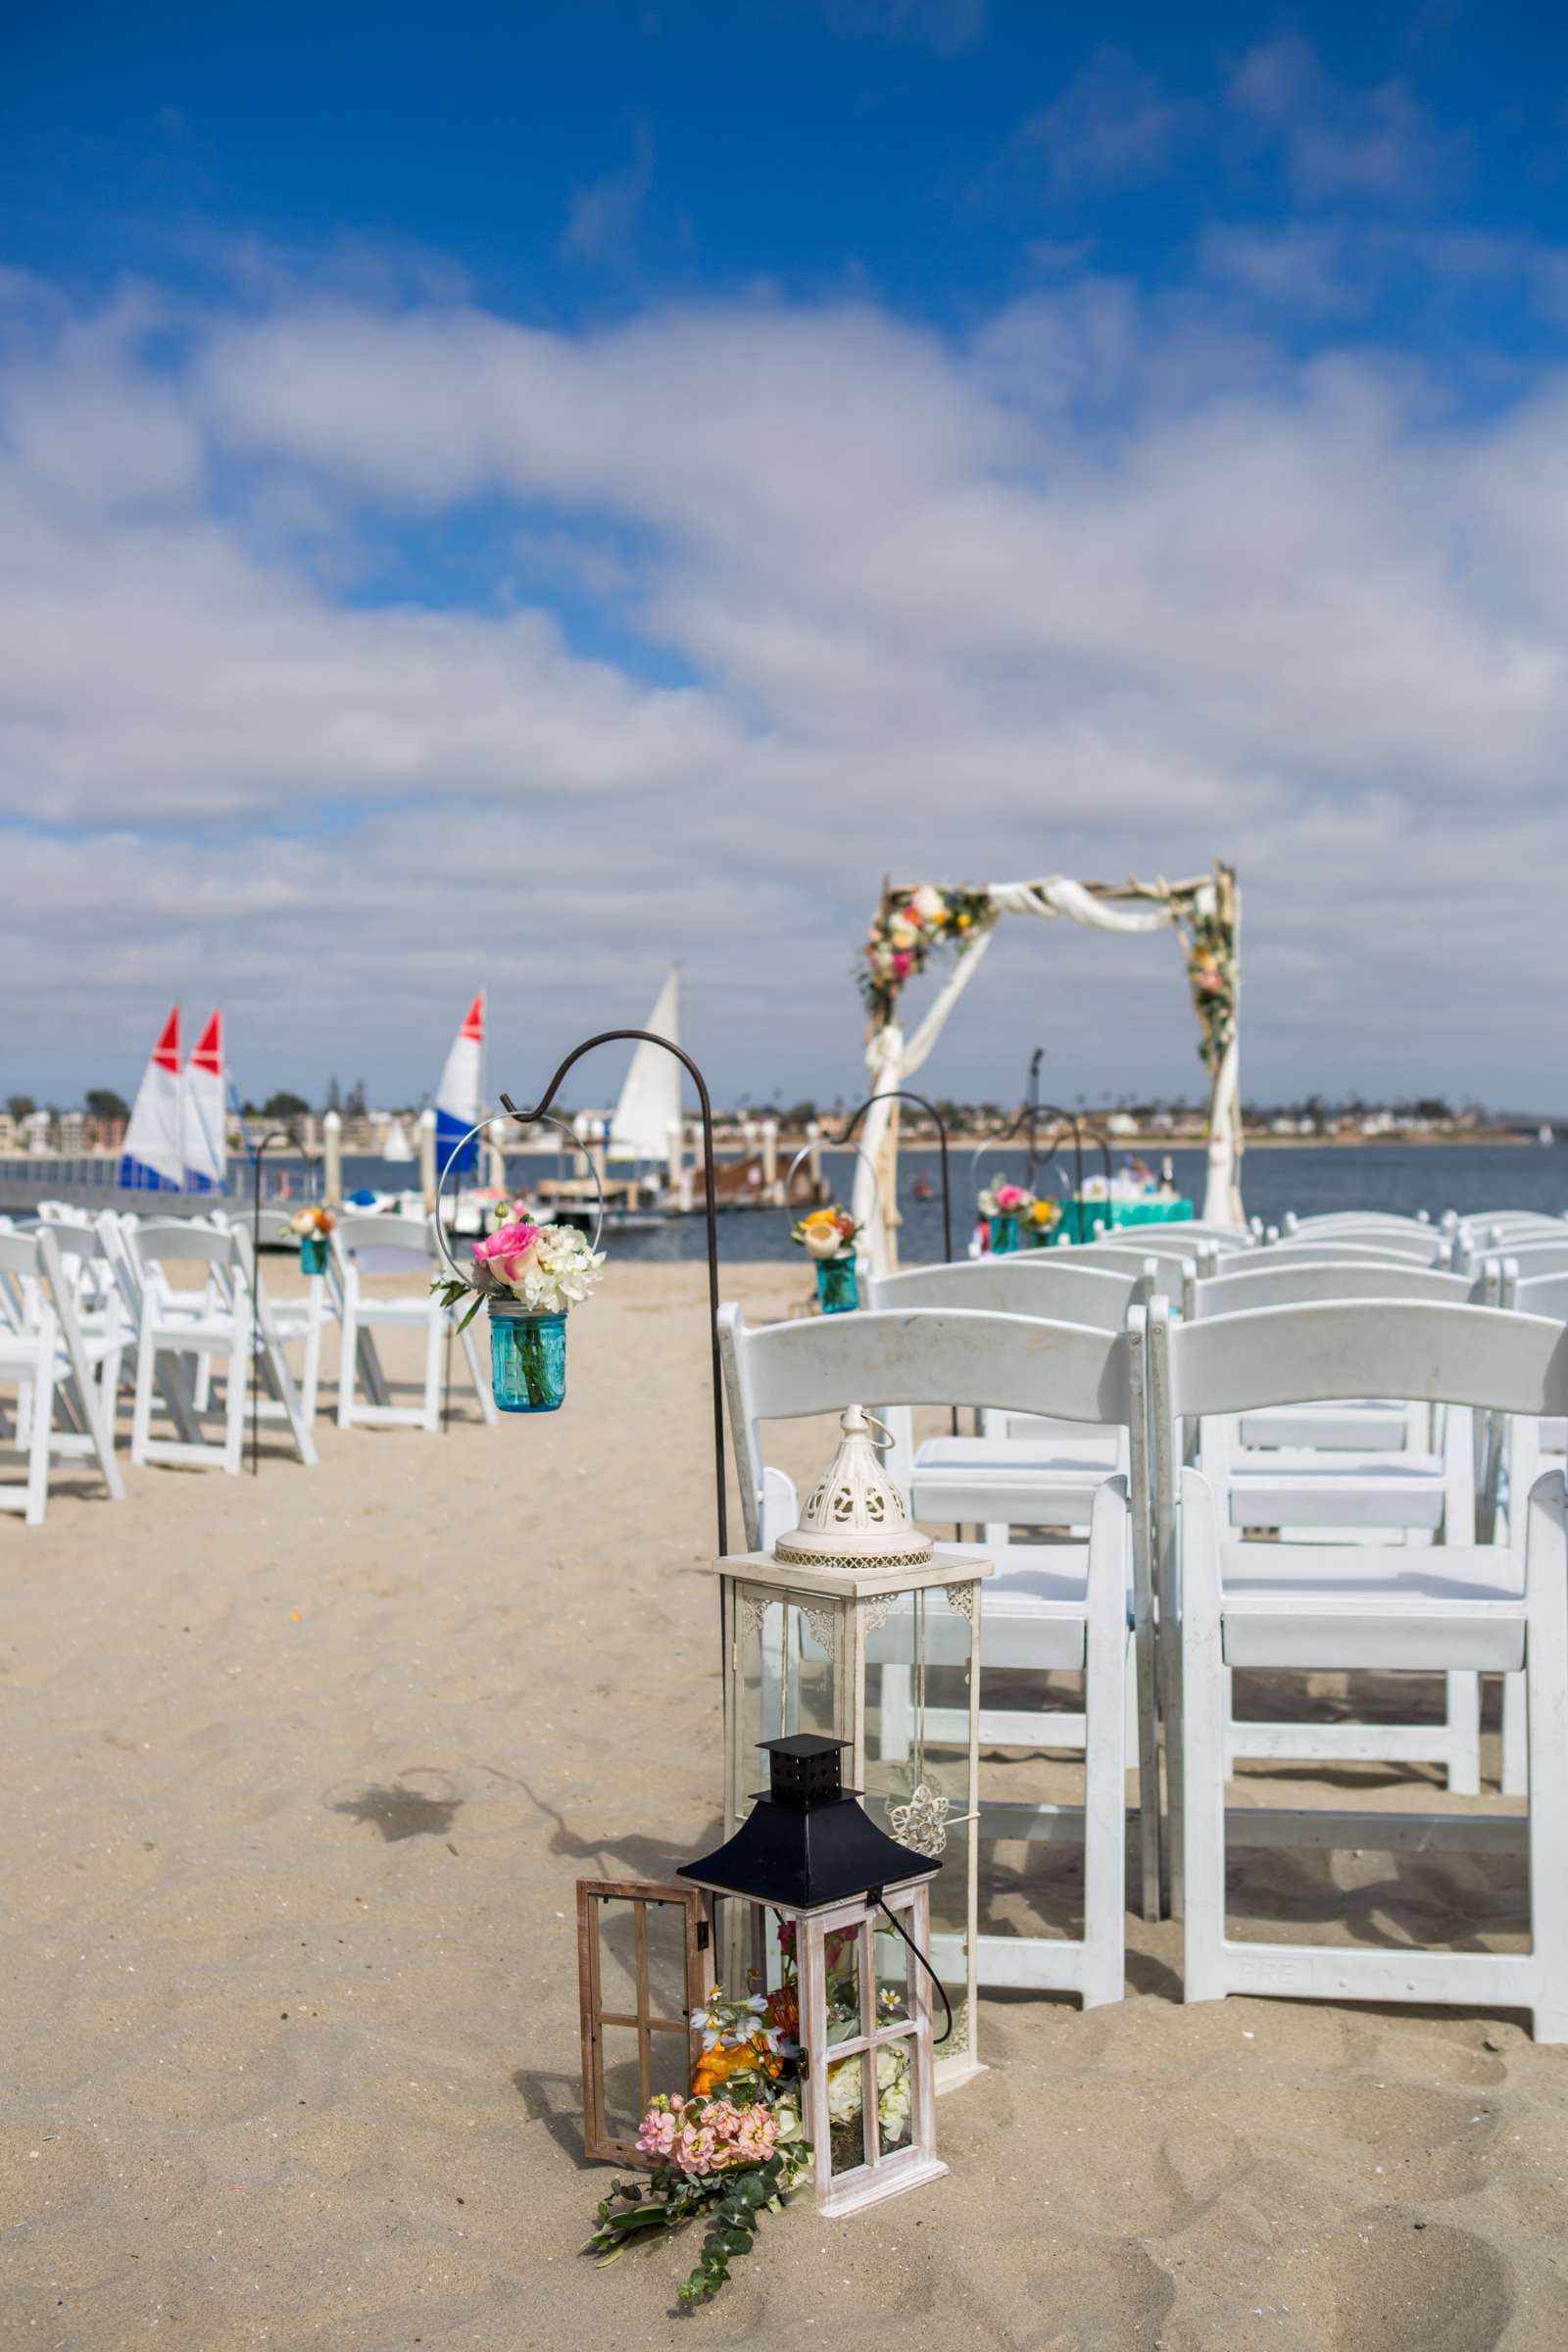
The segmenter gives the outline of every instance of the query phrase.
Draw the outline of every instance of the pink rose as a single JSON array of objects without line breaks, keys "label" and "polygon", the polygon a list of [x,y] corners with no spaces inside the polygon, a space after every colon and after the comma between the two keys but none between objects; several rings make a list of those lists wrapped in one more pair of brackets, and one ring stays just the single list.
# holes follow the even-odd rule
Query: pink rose
[{"label": "pink rose", "polygon": [[1005,1214],[1016,1213],[1025,1203],[1028,1197],[1024,1189],[1014,1184],[1006,1184],[998,1187],[995,1196],[999,1212]]},{"label": "pink rose", "polygon": [[893,956],[893,964],[895,975],[901,980],[906,977],[912,967],[912,957],[909,954],[900,952]]},{"label": "pink rose", "polygon": [[518,1280],[522,1268],[537,1245],[541,1228],[529,1223],[504,1226],[471,1247],[473,1257],[501,1281],[509,1284]]}]

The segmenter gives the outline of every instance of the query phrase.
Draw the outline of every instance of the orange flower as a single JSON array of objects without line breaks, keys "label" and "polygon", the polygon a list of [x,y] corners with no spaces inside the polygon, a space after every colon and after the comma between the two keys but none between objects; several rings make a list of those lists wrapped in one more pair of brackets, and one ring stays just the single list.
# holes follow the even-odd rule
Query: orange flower
[{"label": "orange flower", "polygon": [[710,2096],[733,2075],[745,2071],[757,2071],[773,2078],[780,2072],[780,2062],[759,2037],[753,2037],[734,2047],[719,2047],[703,2054],[694,2073],[692,2086],[694,2096]]}]

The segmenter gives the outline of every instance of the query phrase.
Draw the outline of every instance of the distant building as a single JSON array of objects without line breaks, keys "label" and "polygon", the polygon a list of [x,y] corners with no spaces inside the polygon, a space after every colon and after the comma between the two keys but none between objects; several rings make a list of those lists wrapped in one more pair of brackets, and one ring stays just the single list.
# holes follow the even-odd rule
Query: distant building
[{"label": "distant building", "polygon": [[65,1155],[79,1156],[85,1150],[85,1115],[78,1111],[68,1111],[60,1114],[58,1125],[58,1148]]}]

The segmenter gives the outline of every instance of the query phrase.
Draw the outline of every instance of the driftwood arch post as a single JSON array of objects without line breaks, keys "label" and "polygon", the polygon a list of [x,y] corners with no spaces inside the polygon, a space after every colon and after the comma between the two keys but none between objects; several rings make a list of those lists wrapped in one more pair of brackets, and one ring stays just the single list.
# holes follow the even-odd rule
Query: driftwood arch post
[{"label": "driftwood arch post", "polygon": [[[1219,1222],[1242,1222],[1238,1025],[1240,896],[1234,869],[1218,861],[1211,874],[1181,882],[1087,883],[1056,876],[1029,882],[956,886],[886,886],[865,948],[860,983],[869,1017],[865,1054],[873,1092],[856,1183],[855,1212],[868,1231],[873,1262],[881,1272],[897,1265],[898,1094],[924,1064],[1004,914],[1064,918],[1123,934],[1174,930],[1184,945],[1188,980],[1200,1027],[1200,1053],[1210,1077],[1204,1219]],[[906,1036],[898,1014],[904,987],[945,953],[953,962],[919,1027]]]}]

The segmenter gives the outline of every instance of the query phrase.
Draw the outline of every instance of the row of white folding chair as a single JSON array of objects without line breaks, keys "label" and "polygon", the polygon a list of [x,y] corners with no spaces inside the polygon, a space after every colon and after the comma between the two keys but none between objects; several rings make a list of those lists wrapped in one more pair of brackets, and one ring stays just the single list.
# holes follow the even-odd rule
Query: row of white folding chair
[{"label": "row of white folding chair", "polygon": [[[1228,1542],[1208,1480],[1180,1464],[1181,1422],[1317,1400],[1351,1386],[1361,1394],[1537,1418],[1568,1413],[1568,1326],[1485,1306],[1382,1299],[1262,1309],[1172,1326],[1163,1299],[1148,1310],[1155,1543],[1161,1592],[1176,1595],[1180,1669],[1166,1673],[1174,1873],[1185,1923],[1184,1998],[1218,1998],[1230,1991],[1532,2010],[1538,2039],[1568,2040],[1568,1521],[1562,1473],[1549,1473],[1515,1513],[1528,1521],[1522,1544],[1399,1551],[1374,1548],[1350,1562],[1343,1550]],[[1524,1674],[1528,1692],[1529,1810],[1527,1821],[1226,1809],[1226,1668]],[[1528,1853],[1531,1948],[1527,1954],[1395,1950],[1234,1941],[1225,1935],[1226,1836],[1251,1842],[1413,1849],[1462,1842],[1496,1851],[1522,1840]]]},{"label": "row of white folding chair", "polygon": [[73,1289],[53,1234],[46,1224],[29,1233],[0,1230],[0,1382],[17,1385],[18,1398],[13,1431],[27,1465],[24,1485],[0,1487],[0,1508],[21,1511],[28,1525],[43,1524],[53,1463],[88,1459],[97,1462],[112,1499],[123,1499],[124,1489],[113,1451],[112,1426],[76,1321]]},{"label": "row of white folding chair", "polygon": [[[764,1429],[771,1421],[831,1412],[871,1397],[884,1418],[923,1405],[991,1406],[1122,1432],[1142,1429],[1145,1420],[1141,1338],[989,1312],[931,1308],[866,1312],[749,1329],[738,1307],[725,1306],[718,1327],[748,1546],[760,1551],[792,1521],[797,1508],[790,1480],[766,1462]],[[979,1667],[987,1673],[1068,1670],[1084,1677],[1085,1803],[1081,1813],[1053,1806],[980,1806],[984,1835],[1029,1838],[1081,1831],[1086,1848],[1083,1939],[980,1936],[977,1959],[979,1983],[1078,1991],[1086,2005],[1122,1997],[1124,1961],[1125,1692],[1132,1623],[1149,1605],[1148,1509],[1141,1444],[1133,1452],[1134,1480],[1108,1478],[1097,1492],[1087,1545],[1006,1546],[981,1591]],[[903,1717],[898,1667],[882,1665],[884,1709],[898,1739]],[[1157,1838],[1157,1779],[1144,1784],[1143,1820]],[[946,1937],[933,1938],[941,1964],[953,1973],[955,1958]],[[889,1461],[907,1494],[908,1457]],[[867,1663],[877,1666],[873,1635]]]},{"label": "row of white folding chair", "polygon": [[[1363,1553],[1374,1544],[1475,1544],[1477,1447],[1468,1412],[1448,1412],[1428,1444],[1427,1405],[1356,1398],[1307,1410],[1293,1405],[1238,1417],[1212,1416],[1203,1422],[1195,1459],[1209,1483],[1220,1518],[1236,1534],[1252,1527],[1276,1531],[1280,1543],[1351,1544]],[[1227,1755],[1285,1760],[1425,1762],[1443,1766],[1451,1791],[1479,1792],[1481,1689],[1475,1675],[1448,1675],[1442,1720],[1368,1725],[1356,1722],[1257,1722],[1237,1718],[1227,1673]],[[1389,1265],[1285,1262],[1273,1251],[1264,1253],[1245,1277],[1190,1284],[1182,1304],[1187,1322],[1265,1308],[1377,1298],[1465,1304],[1496,1299],[1496,1278],[1467,1279],[1402,1263]]]}]

